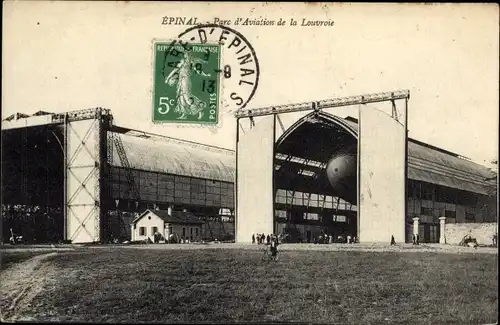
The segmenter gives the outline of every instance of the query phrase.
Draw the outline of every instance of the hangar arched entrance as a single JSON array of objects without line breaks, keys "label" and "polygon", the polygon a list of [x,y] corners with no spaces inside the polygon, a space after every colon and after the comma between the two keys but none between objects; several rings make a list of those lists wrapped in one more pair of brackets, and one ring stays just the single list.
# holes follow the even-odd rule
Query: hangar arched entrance
[{"label": "hangar arched entrance", "polygon": [[[407,154],[406,103],[409,97],[409,91],[400,91],[341,98],[311,103],[295,104],[241,111],[237,111],[236,150],[236,242],[249,242],[253,234],[290,233],[290,241],[310,241],[323,232],[333,237],[344,236],[358,237],[361,242],[387,242],[392,239],[399,243],[405,241],[406,160]],[[310,110],[314,112],[298,121],[276,141],[276,124],[280,114]],[[350,118],[343,119],[324,113],[324,109],[358,104],[358,120]],[[392,115],[365,104],[391,101],[393,108]],[[398,113],[395,102],[398,98],[404,100],[403,114]]]},{"label": "hangar arched entrance", "polygon": [[320,236],[334,242],[346,242],[348,236],[352,238],[358,236],[357,199],[357,124],[354,119],[344,119],[322,112],[313,112],[300,119],[281,135],[276,141],[274,165],[275,210],[274,217],[274,233],[285,234],[287,242],[317,242]]}]

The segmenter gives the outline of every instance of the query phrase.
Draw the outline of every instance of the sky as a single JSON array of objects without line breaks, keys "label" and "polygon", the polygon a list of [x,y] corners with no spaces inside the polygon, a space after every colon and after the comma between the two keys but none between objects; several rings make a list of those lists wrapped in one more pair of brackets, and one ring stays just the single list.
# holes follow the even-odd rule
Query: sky
[{"label": "sky", "polygon": [[[217,129],[152,124],[152,39],[172,39],[189,26],[161,25],[163,16],[180,16],[195,17],[204,22],[220,19],[233,20],[238,17],[296,20],[334,20],[334,26],[324,27],[233,26],[253,45],[260,64],[259,85],[247,108],[311,101],[347,96],[404,89],[410,89],[408,126],[411,137],[484,163],[498,158],[499,29],[498,6],[485,4],[420,5],[416,4],[377,4],[232,3],[124,2],[30,2],[8,1],[3,3],[2,72],[2,119],[15,112],[32,113],[39,111],[62,112],[94,107],[110,108],[118,125],[231,149],[235,147],[236,121],[229,111],[221,112],[221,123]],[[336,116],[357,115],[355,106],[331,110]],[[281,117],[286,128],[304,114],[288,114]]]}]

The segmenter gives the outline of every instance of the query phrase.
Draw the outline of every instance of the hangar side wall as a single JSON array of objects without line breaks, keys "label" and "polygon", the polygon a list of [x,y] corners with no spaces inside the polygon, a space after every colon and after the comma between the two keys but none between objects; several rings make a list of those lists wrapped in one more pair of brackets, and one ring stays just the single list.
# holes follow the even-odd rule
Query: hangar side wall
[{"label": "hangar side wall", "polygon": [[395,241],[401,243],[405,241],[405,128],[385,113],[372,107],[361,105],[360,110],[359,157],[359,196],[360,201],[359,208],[359,242],[390,242],[392,235]]},{"label": "hangar side wall", "polygon": [[[218,217],[220,209],[226,209],[233,213],[234,209],[234,184],[229,182],[178,175],[142,170],[132,169],[126,170],[125,168],[112,166],[110,170],[109,186],[111,187],[110,202],[111,210],[107,218],[107,225],[109,233],[112,237],[130,238],[130,225],[135,216],[143,212],[148,208],[165,210],[170,206],[177,210],[185,209],[196,214],[197,216]],[[216,219],[215,220],[207,219],[202,228],[202,236],[208,238],[224,238],[231,235],[234,239],[234,223]],[[126,173],[131,173],[140,197],[139,202],[133,197],[127,178]]]},{"label": "hangar side wall", "polygon": [[121,200],[134,199],[127,180],[126,173],[129,171],[134,179],[141,201],[162,204],[187,205],[193,205],[233,209],[234,207],[234,183],[199,178],[148,171],[136,170],[127,170],[121,167],[111,167],[111,179],[109,180],[112,190],[111,194],[113,200]]},{"label": "hangar side wall", "polygon": [[271,115],[263,117],[254,118],[254,124],[248,119],[238,120],[237,161],[237,170],[236,187],[237,191],[236,212],[236,242],[246,243],[251,241],[252,234],[260,233],[273,234],[273,222],[274,198],[273,189],[274,149],[275,116]]}]

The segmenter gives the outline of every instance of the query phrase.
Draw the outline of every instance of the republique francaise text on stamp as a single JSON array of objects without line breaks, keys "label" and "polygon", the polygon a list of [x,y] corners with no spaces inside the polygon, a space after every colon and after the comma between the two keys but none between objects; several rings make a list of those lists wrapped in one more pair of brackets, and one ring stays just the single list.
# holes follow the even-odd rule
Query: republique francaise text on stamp
[{"label": "republique francaise text on stamp", "polygon": [[214,24],[207,24],[189,28],[172,41],[154,40],[153,89],[153,122],[161,122],[206,125],[215,125],[219,123],[220,112],[236,110],[245,107],[255,93],[258,85],[259,75],[259,65],[254,49],[246,39],[238,32],[226,26],[221,26]]}]

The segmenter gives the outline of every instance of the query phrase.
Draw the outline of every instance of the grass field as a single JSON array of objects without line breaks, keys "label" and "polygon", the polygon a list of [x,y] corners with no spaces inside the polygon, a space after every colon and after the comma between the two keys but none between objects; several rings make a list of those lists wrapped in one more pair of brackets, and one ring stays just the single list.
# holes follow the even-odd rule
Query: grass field
[{"label": "grass field", "polygon": [[24,309],[24,315],[43,321],[56,320],[78,322],[266,322],[275,321],[360,324],[476,324],[492,323],[497,320],[498,300],[497,254],[446,254],[405,252],[397,253],[299,251],[282,252],[279,262],[261,262],[262,252],[255,250],[222,249],[180,250],[113,248],[87,249],[52,256],[43,262],[51,266],[43,273],[52,280],[45,282],[44,289],[31,299],[29,307]]}]

